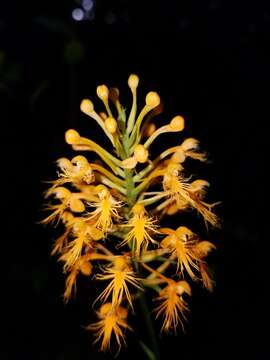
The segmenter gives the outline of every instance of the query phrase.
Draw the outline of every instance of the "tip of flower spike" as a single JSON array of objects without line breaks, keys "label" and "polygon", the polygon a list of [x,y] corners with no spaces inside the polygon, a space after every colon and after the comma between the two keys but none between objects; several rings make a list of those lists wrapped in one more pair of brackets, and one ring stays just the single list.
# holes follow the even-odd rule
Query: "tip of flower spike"
[{"label": "tip of flower spike", "polygon": [[80,105],[80,110],[86,114],[89,114],[93,112],[94,110],[94,106],[92,102],[88,99],[83,99]]},{"label": "tip of flower spike", "polygon": [[105,85],[99,85],[97,88],[97,95],[102,101],[103,99],[103,101],[108,99],[109,95],[109,90],[107,86]]},{"label": "tip of flower spike", "polygon": [[155,92],[149,92],[146,96],[145,103],[146,101],[146,106],[147,104],[150,108],[154,108],[157,107],[160,103],[160,99],[159,95]]},{"label": "tip of flower spike", "polygon": [[134,156],[137,161],[137,162],[141,163],[145,163],[148,159],[148,154],[149,156],[148,150],[141,144],[139,144],[135,146],[134,152]]},{"label": "tip of flower spike", "polygon": [[131,74],[128,79],[128,85],[130,88],[132,90],[137,88],[139,83],[139,77],[137,75],[133,74]]},{"label": "tip of flower spike", "polygon": [[171,126],[172,130],[177,131],[182,131],[184,129],[185,123],[184,118],[182,116],[178,115],[179,116],[176,116],[172,119],[170,123],[170,128]]},{"label": "tip of flower spike", "polygon": [[79,134],[76,130],[72,129],[70,129],[66,131],[65,135],[65,139],[67,143],[71,145],[76,144],[78,143],[80,139],[80,135]]},{"label": "tip of flower spike", "polygon": [[112,117],[107,117],[105,120],[105,126],[109,133],[114,134],[116,132],[117,128],[117,124],[116,120]]}]

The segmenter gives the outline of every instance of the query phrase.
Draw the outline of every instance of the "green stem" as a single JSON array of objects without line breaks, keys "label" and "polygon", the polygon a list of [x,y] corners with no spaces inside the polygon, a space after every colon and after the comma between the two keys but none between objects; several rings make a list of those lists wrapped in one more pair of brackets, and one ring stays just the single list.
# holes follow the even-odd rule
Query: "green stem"
[{"label": "green stem", "polygon": [[158,360],[160,359],[158,342],[157,340],[156,333],[154,329],[149,309],[147,303],[146,298],[144,293],[141,293],[139,297],[139,302],[142,314],[143,314],[144,319],[150,339],[151,347],[155,356],[154,360]]},{"label": "green stem", "polygon": [[[148,345],[141,341],[140,342],[142,348],[149,360],[158,360],[160,359],[158,343],[155,331],[152,323],[151,314],[146,301],[145,295],[142,291],[139,297],[139,301],[141,312],[143,316],[149,337],[150,346],[148,349]],[[130,216],[131,211],[137,200],[138,193],[135,189],[134,177],[134,169],[128,170],[127,168],[125,171],[125,175],[127,206],[127,220]],[[129,140],[126,134],[124,134],[123,139],[123,147],[127,157],[130,151],[130,147]],[[140,273],[139,265],[136,259],[133,259],[133,265],[139,277]]]}]

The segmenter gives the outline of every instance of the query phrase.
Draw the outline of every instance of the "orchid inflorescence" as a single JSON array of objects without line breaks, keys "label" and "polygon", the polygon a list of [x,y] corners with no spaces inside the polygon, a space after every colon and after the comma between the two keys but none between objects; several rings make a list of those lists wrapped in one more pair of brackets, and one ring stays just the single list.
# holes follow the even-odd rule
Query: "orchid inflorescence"
[{"label": "orchid inflorescence", "polygon": [[95,332],[96,341],[101,341],[101,350],[108,350],[113,337],[119,347],[125,342],[124,331],[131,328],[127,321],[129,311],[135,313],[135,302],[148,288],[156,297],[154,312],[156,317],[162,319],[161,332],[176,331],[186,320],[188,309],[186,297],[191,295],[191,289],[187,280],[201,281],[208,290],[212,291],[213,285],[205,260],[206,256],[215,246],[206,240],[202,240],[190,229],[182,225],[175,229],[162,227],[161,222],[165,217],[179,214],[188,209],[193,209],[199,213],[206,224],[218,226],[218,220],[212,209],[215,204],[208,204],[204,199],[209,183],[201,179],[192,180],[185,175],[183,164],[188,157],[202,162],[206,160],[206,154],[199,151],[199,142],[193,138],[186,138],[182,143],[167,149],[151,160],[149,150],[151,146],[162,134],[183,131],[185,123],[183,116],[177,115],[167,124],[157,128],[152,119],[163,111],[159,95],[155,92],[150,92],[146,95],[144,108],[138,113],[137,106],[137,88],[140,80],[137,75],[131,74],[127,82],[132,94],[132,106],[128,115],[119,101],[119,90],[102,85],[97,87],[97,94],[105,106],[106,112],[97,113],[92,102],[88,99],[81,101],[81,111],[96,121],[101,128],[111,144],[113,151],[108,151],[93,141],[80,135],[74,128],[66,131],[65,140],[75,151],[94,152],[98,158],[95,162],[89,162],[85,155],[77,155],[71,159],[61,158],[56,162],[59,169],[57,180],[51,182],[51,186],[45,196],[55,198],[46,208],[52,212],[42,223],[64,223],[65,231],[54,243],[52,254],[58,254],[64,270],[67,275],[64,296],[65,303],[75,294],[77,277],[80,273],[106,286],[95,300],[94,306],[100,306],[96,312],[99,321],[86,327]]}]

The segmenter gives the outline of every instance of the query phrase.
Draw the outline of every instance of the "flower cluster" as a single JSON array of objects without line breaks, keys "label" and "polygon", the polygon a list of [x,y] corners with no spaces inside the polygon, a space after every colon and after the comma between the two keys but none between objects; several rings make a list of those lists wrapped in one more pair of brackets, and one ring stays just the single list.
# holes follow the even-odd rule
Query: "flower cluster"
[{"label": "flower cluster", "polygon": [[[205,196],[209,183],[201,179],[191,180],[184,170],[185,159],[190,158],[204,162],[207,155],[199,151],[199,142],[193,138],[184,139],[181,143],[162,151],[155,159],[150,159],[150,147],[163,134],[183,131],[185,124],[184,118],[178,114],[169,123],[157,128],[152,119],[163,111],[159,95],[155,92],[150,92],[146,95],[144,107],[138,112],[137,105],[137,88],[140,80],[137,75],[131,74],[127,82],[132,94],[132,105],[129,114],[125,111],[119,100],[119,90],[102,85],[97,87],[97,95],[105,106],[106,112],[96,112],[93,103],[88,99],[81,101],[81,111],[97,122],[106,136],[114,151],[107,150],[91,140],[83,136],[73,129],[69,129],[65,135],[65,140],[73,149],[85,153],[71,158],[60,158],[57,162],[58,176],[45,195],[51,199],[47,209],[51,211],[43,223],[64,223],[65,232],[54,243],[52,254],[57,254],[67,276],[64,297],[66,302],[75,294],[77,277],[82,274],[92,280],[104,284],[103,291],[97,296],[94,305],[98,307],[96,313],[99,321],[86,327],[95,333],[96,341],[101,341],[101,350],[108,350],[113,337],[119,347],[125,342],[124,331],[131,329],[127,321],[129,311],[134,314],[135,302],[148,288],[156,299],[154,311],[156,317],[162,320],[162,332],[176,331],[186,320],[188,310],[187,299],[191,294],[190,280],[201,282],[210,292],[213,285],[204,259],[215,246],[211,243],[202,239],[190,229],[182,225],[175,229],[162,227],[162,220],[175,214],[178,225],[183,211],[192,209],[199,214],[206,224],[218,226],[218,218],[212,211],[214,204],[206,203]],[[95,153],[97,159],[91,163],[86,156],[87,151]]]}]

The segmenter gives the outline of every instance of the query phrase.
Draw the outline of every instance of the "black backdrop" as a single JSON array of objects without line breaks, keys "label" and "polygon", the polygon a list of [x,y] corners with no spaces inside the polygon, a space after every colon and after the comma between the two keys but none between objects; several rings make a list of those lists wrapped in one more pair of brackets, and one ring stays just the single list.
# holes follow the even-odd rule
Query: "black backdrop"
[{"label": "black backdrop", "polygon": [[[59,157],[72,155],[63,138],[65,130],[74,127],[85,133],[96,135],[96,127],[79,112],[80,100],[87,96],[94,97],[96,85],[103,83],[119,86],[128,104],[126,81],[129,74],[135,71],[141,78],[140,94],[142,99],[147,91],[156,90],[164,100],[166,118],[178,113],[185,115],[188,135],[199,138],[203,148],[210,153],[211,163],[198,168],[198,173],[211,182],[210,199],[223,201],[218,209],[223,225],[221,230],[210,232],[208,236],[219,248],[210,259],[217,283],[214,295],[195,289],[191,303],[191,314],[186,333],[160,339],[162,358],[199,359],[229,358],[268,359],[270,354],[267,345],[267,250],[268,239],[266,235],[268,182],[266,157],[268,141],[267,124],[269,117],[269,55],[268,51],[270,18],[267,2],[218,0],[191,1],[114,1],[96,0],[93,15],[83,21],[74,21],[71,15],[74,8],[81,6],[78,1],[47,1],[45,2],[1,2],[0,25],[0,76],[2,167],[2,209],[6,216],[2,220],[2,268],[3,292],[5,321],[1,326],[8,339],[0,349],[1,359],[109,359],[113,356],[100,354],[97,347],[92,347],[92,337],[81,328],[92,318],[87,283],[82,281],[77,299],[67,306],[63,305],[61,297],[64,281],[59,263],[49,257],[51,239],[55,236],[55,231],[36,224],[42,217],[42,193],[46,187],[41,181],[55,177],[54,161]],[[136,348],[136,332],[127,339],[129,344],[118,359],[125,359],[144,355]]]}]

